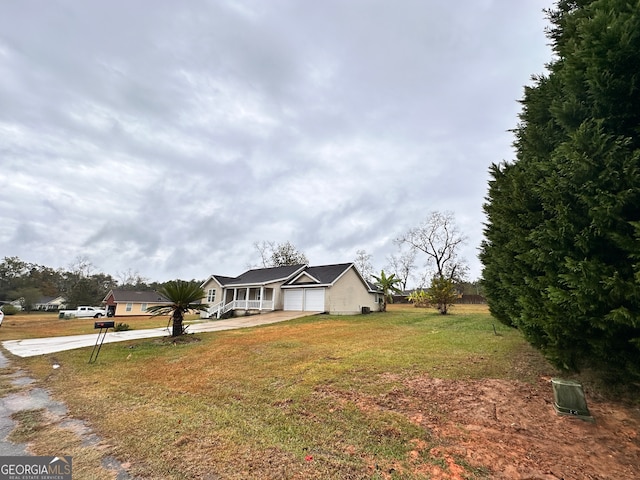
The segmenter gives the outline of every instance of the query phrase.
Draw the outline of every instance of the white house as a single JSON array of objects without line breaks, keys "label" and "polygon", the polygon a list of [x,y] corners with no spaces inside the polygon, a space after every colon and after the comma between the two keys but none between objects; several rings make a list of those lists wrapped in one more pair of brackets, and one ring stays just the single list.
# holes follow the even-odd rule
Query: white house
[{"label": "white house", "polygon": [[256,269],[249,270],[237,277],[212,275],[201,285],[207,295],[202,302],[209,304],[208,312],[202,312],[203,317],[218,317],[230,311],[235,315],[243,315],[249,313],[260,313],[277,310],[287,310],[317,312],[324,312],[334,314],[355,314],[379,310],[383,293],[367,282],[356,269],[353,263],[317,266],[298,265]]}]

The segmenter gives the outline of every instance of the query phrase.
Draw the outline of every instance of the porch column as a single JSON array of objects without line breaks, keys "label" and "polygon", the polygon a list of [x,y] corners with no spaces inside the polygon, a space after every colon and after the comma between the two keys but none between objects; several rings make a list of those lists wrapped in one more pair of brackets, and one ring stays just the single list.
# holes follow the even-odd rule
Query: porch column
[{"label": "porch column", "polygon": [[225,304],[226,293],[226,289],[224,287],[222,288],[221,301],[218,301],[217,306],[218,304],[217,314],[217,318],[219,319],[221,315],[221,309],[224,308]]},{"label": "porch column", "polygon": [[264,286],[263,284],[260,288],[260,304],[259,306],[261,312],[263,308],[264,290]]},{"label": "porch column", "polygon": [[250,291],[250,287],[248,287],[246,288],[245,301],[245,309],[247,309],[248,311],[249,303]]}]

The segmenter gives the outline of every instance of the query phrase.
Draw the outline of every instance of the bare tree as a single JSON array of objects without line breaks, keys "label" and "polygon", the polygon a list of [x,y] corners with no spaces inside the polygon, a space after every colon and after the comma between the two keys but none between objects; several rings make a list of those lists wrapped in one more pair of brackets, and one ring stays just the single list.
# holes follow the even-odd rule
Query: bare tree
[{"label": "bare tree", "polygon": [[458,249],[466,243],[467,237],[460,233],[456,225],[453,213],[434,211],[418,226],[409,230],[404,234],[397,238],[396,243],[407,244],[410,248],[421,251],[427,255],[427,266],[434,271],[435,276],[453,281],[459,281],[465,278],[468,268],[463,260],[458,257]]},{"label": "bare tree", "polygon": [[74,262],[69,265],[69,271],[78,278],[85,278],[89,277],[94,270],[94,266],[87,256],[81,255],[76,257]]},{"label": "bare tree", "polygon": [[117,272],[119,288],[126,289],[130,289],[147,288],[148,279],[141,276],[137,270],[133,272],[130,268],[123,272]]},{"label": "bare tree", "polygon": [[370,281],[372,277],[373,271],[373,266],[371,262],[372,255],[367,253],[366,250],[358,250],[356,253],[356,257],[354,261],[354,264],[358,270],[365,280]]},{"label": "bare tree", "polygon": [[260,255],[263,269],[264,268],[291,265],[308,264],[308,260],[305,254],[299,251],[288,241],[276,245],[274,241],[263,241],[261,242],[254,242],[254,246]]},{"label": "bare tree", "polygon": [[402,290],[406,290],[408,281],[411,276],[414,269],[415,269],[416,249],[412,248],[403,251],[401,247],[398,254],[388,256],[387,259],[389,265],[388,270],[392,271],[395,275],[395,276],[401,280],[400,285],[402,286]]},{"label": "bare tree", "polygon": [[265,241],[259,242],[255,241],[253,245],[258,252],[261,258],[261,266],[265,268],[272,266],[270,264],[271,258],[271,254],[275,249],[275,242],[271,241]]}]

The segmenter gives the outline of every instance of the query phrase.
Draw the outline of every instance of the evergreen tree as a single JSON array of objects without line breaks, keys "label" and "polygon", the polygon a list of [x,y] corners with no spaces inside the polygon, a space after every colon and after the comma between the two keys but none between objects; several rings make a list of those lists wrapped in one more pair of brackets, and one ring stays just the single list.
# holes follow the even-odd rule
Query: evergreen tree
[{"label": "evergreen tree", "polygon": [[596,367],[606,372],[640,378],[640,1],[626,2],[618,0],[560,0],[555,10],[548,12],[552,27],[548,32],[556,57],[548,66],[549,75],[534,77],[534,85],[525,89],[520,123],[515,131],[517,156],[513,164],[493,165],[485,212],[488,218],[480,257],[484,265],[484,282],[491,311],[502,322],[520,328],[528,339],[558,365],[567,368]]},{"label": "evergreen tree", "polygon": [[427,291],[427,298],[430,304],[436,308],[441,314],[446,315],[457,298],[457,294],[455,286],[452,280],[438,276],[434,276],[430,286]]}]

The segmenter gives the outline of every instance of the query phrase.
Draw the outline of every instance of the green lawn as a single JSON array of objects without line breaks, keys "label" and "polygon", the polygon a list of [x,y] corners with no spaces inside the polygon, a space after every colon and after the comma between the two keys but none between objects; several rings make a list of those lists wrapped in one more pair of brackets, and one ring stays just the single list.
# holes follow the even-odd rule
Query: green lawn
[{"label": "green lawn", "polygon": [[[455,307],[451,315],[441,316],[434,311],[392,305],[389,312],[347,317],[322,315],[256,328],[187,336],[184,343],[157,339],[105,345],[96,364],[89,365],[87,348],[18,361],[69,405],[71,415],[88,420],[95,430],[113,446],[112,453],[123,461],[131,462],[131,472],[144,478],[289,478],[310,479],[429,478],[419,475],[415,458],[408,458],[417,441],[434,446],[440,441],[395,408],[388,407],[407,390],[403,380],[421,376],[455,379],[493,378],[535,380],[548,365],[526,344],[519,333],[494,321],[483,307]],[[443,461],[425,454],[418,461],[421,466],[440,465]],[[469,478],[487,478],[486,470],[469,468]],[[62,365],[57,370],[50,368],[53,361]]]}]

